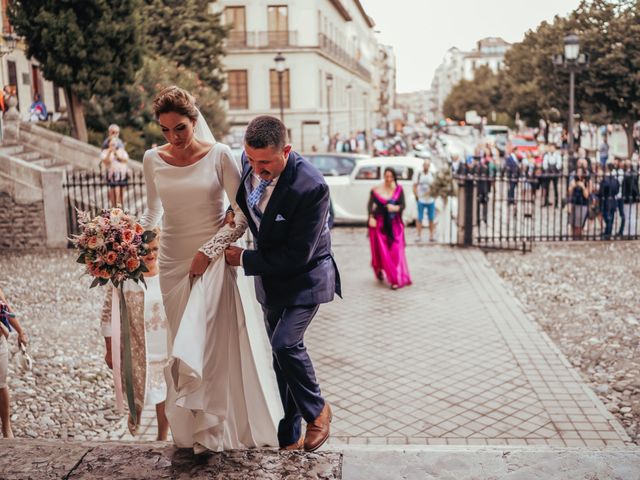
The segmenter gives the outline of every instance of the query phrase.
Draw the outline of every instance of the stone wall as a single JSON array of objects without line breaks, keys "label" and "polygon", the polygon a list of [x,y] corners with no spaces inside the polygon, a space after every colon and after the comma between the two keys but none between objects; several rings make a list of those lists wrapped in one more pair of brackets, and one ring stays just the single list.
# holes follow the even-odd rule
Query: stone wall
[{"label": "stone wall", "polygon": [[17,203],[8,192],[0,191],[0,250],[9,249],[22,249],[45,248],[47,235],[46,233],[44,213],[44,204],[42,200],[29,203]]}]

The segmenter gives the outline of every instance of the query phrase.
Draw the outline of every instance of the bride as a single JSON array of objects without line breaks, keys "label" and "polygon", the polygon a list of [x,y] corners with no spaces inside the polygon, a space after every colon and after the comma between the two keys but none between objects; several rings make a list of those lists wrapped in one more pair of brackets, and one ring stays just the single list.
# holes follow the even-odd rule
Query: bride
[{"label": "bride", "polygon": [[[227,146],[216,142],[190,93],[173,85],[161,91],[154,100],[154,112],[168,143],[145,152],[143,163],[147,192],[147,207],[141,221],[146,230],[153,228],[162,220],[163,240],[159,254],[160,284],[168,322],[168,350],[171,354],[165,372],[167,387],[166,411],[175,444],[179,447],[193,447],[195,452],[223,450],[277,445],[276,423],[282,414],[275,376],[271,368],[271,352],[263,323],[252,293],[252,288],[243,275],[237,276],[234,268],[225,264],[224,249],[242,236],[246,228],[246,219],[235,203],[236,192],[240,184],[240,171]],[[231,200],[235,216],[235,226],[225,224],[225,196]]]}]

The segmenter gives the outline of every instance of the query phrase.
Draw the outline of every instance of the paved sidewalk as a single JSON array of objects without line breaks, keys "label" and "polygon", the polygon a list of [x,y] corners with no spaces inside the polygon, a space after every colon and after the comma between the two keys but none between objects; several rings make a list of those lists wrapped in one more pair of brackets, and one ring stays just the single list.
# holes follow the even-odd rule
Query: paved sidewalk
[{"label": "paved sidewalk", "polygon": [[[334,249],[341,272],[345,298],[321,307],[305,338],[325,396],[333,404],[334,418],[329,449],[344,445],[542,445],[561,447],[622,447],[630,441],[621,426],[583,382],[546,335],[523,311],[519,304],[507,294],[501,280],[488,264],[483,254],[476,250],[458,250],[443,246],[409,243],[407,253],[414,285],[394,292],[376,281],[369,266],[369,251],[364,229],[339,228],[334,230]],[[155,440],[153,413],[150,409],[144,419],[141,440]],[[110,436],[115,439],[131,439],[124,425]]]},{"label": "paved sidewalk", "polygon": [[407,254],[414,285],[395,292],[378,283],[369,267],[369,251],[364,229],[336,229],[334,236],[335,252],[342,275],[345,300],[322,306],[306,337],[324,394],[335,405],[331,444],[513,445],[586,446],[590,447],[623,446],[630,440],[621,426],[583,382],[544,333],[506,292],[501,280],[479,251],[409,243]]}]

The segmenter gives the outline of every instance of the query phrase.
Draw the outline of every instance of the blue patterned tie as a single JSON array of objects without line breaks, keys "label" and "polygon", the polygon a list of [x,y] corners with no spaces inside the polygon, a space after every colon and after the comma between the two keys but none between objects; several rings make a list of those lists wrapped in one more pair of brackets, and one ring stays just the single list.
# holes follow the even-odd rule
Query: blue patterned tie
[{"label": "blue patterned tie", "polygon": [[250,208],[259,213],[260,213],[257,207],[267,187],[271,182],[271,180],[267,180],[261,179],[260,183],[258,184],[248,197],[247,202]]}]

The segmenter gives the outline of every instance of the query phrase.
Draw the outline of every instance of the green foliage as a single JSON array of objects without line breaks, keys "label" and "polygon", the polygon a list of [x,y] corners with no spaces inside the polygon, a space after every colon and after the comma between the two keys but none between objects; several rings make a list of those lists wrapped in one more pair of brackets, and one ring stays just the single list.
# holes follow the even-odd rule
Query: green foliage
[{"label": "green foliage", "polygon": [[435,197],[445,198],[451,196],[457,196],[457,192],[458,188],[457,184],[454,180],[451,170],[448,165],[445,165],[438,170],[435,176],[434,181],[431,187],[431,194]]},{"label": "green foliage", "polygon": [[493,77],[485,75],[477,76],[474,82],[462,82],[454,88],[445,103],[445,114],[461,120],[465,110],[476,110],[483,115],[489,104],[496,112],[507,112],[512,119],[517,114],[530,125],[536,125],[540,118],[554,121],[568,119],[569,77],[568,71],[554,67],[551,56],[563,53],[564,37],[570,33],[579,35],[581,52],[588,54],[590,62],[587,68],[576,74],[576,111],[585,120],[600,123],[619,123],[627,126],[628,136],[632,124],[640,115],[640,0],[582,0],[579,6],[566,17],[555,17],[552,23],[543,22],[534,30],[528,31],[522,42],[514,44],[505,56],[505,69]]},{"label": "green foliage", "polygon": [[137,72],[133,83],[125,87],[115,95],[108,97],[94,97],[88,106],[87,116],[89,126],[96,131],[106,132],[109,124],[115,123],[121,126],[121,136],[131,158],[141,160],[145,150],[154,143],[164,144],[164,139],[152,111],[153,99],[160,90],[171,85],[178,85],[192,93],[196,99],[199,109],[207,120],[212,131],[216,137],[221,137],[227,127],[225,113],[220,103],[220,95],[201,81],[193,71],[162,58],[156,58],[148,56],[144,60],[142,68]]},{"label": "green foliage", "polygon": [[443,112],[446,117],[458,120],[464,120],[466,111],[475,110],[481,116],[487,116],[498,108],[501,98],[498,77],[488,66],[482,66],[475,70],[474,81],[463,80],[458,83],[453,89],[445,101],[443,107]]},{"label": "green foliage", "polygon": [[196,73],[201,81],[218,93],[222,90],[224,83],[222,72],[221,58],[224,54],[223,42],[229,29],[220,23],[220,13],[209,13],[210,0],[145,0],[144,15],[145,19],[147,48],[151,54],[169,59],[181,67],[185,67]]},{"label": "green foliage", "polygon": [[141,63],[141,41],[140,0],[85,0],[81,2],[66,0],[16,0],[9,3],[8,16],[17,33],[25,38],[27,45],[27,56],[38,60],[45,78],[72,90],[80,100],[86,100],[94,94],[105,95],[130,82]]}]

